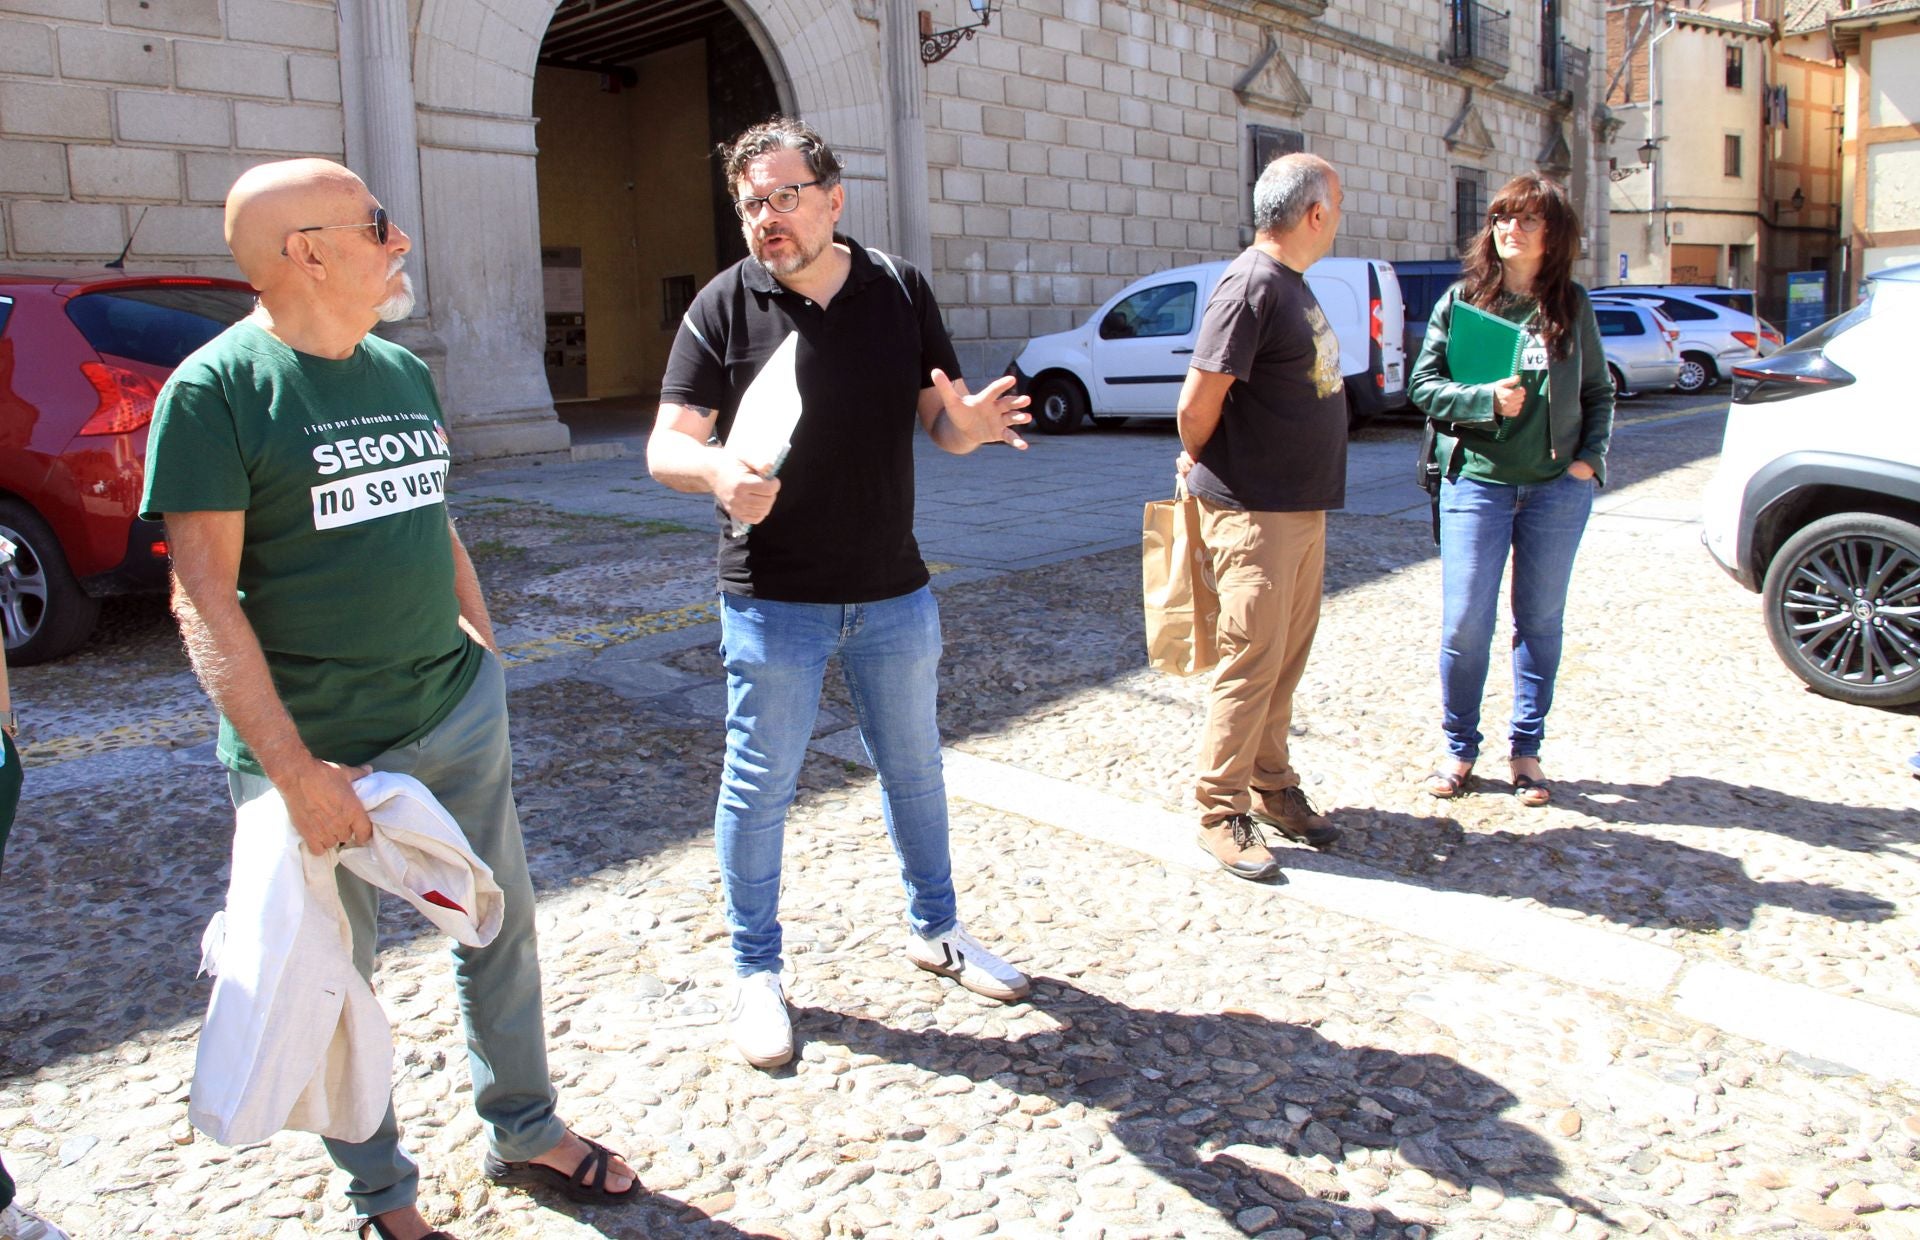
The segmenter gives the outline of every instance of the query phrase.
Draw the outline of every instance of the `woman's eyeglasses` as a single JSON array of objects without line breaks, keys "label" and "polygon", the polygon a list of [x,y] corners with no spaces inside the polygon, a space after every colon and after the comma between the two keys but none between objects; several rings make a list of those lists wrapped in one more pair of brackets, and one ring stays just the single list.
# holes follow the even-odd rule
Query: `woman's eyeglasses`
[{"label": "woman's eyeglasses", "polygon": [[1495,228],[1516,228],[1523,233],[1530,234],[1539,232],[1545,225],[1544,217],[1536,214],[1489,213],[1490,225]]},{"label": "woman's eyeglasses", "polygon": [[[356,224],[309,226],[293,230],[302,233],[346,229],[373,228],[379,245],[384,246],[388,243],[391,229],[389,216],[384,208],[374,208],[370,222]],[[288,252],[283,247],[282,255]]]}]

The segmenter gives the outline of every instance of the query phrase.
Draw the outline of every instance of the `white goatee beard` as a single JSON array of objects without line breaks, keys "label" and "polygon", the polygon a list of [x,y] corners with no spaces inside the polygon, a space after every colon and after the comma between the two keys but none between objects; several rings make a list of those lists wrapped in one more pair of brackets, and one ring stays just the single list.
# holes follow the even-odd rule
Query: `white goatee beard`
[{"label": "white goatee beard", "polygon": [[380,321],[389,323],[401,321],[410,315],[415,303],[415,296],[410,275],[399,271],[400,288],[376,306],[376,313]]}]

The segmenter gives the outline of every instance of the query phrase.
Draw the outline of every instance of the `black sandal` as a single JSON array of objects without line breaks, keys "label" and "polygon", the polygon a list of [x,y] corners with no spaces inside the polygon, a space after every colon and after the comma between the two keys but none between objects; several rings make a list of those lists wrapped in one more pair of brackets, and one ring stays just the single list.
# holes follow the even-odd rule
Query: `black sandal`
[{"label": "black sandal", "polygon": [[1536,779],[1525,775],[1514,775],[1513,780],[1513,795],[1523,805],[1534,808],[1545,807],[1551,802],[1551,786],[1545,778]]},{"label": "black sandal", "polygon": [[548,1166],[534,1162],[507,1162],[488,1152],[483,1161],[483,1173],[493,1183],[527,1189],[544,1188],[561,1192],[574,1202],[585,1204],[620,1204],[634,1199],[641,1191],[638,1177],[625,1191],[613,1192],[607,1188],[613,1155],[606,1147],[590,1139],[581,1137],[590,1150],[570,1175]]},{"label": "black sandal", "polygon": [[[375,1232],[380,1240],[397,1240],[380,1220],[378,1216],[365,1216],[359,1222],[355,1232],[361,1240],[365,1240],[369,1229]],[[427,1234],[422,1240],[456,1240],[450,1234],[438,1229]]]},{"label": "black sandal", "polygon": [[1429,795],[1437,799],[1453,799],[1459,796],[1467,789],[1473,778],[1473,767],[1470,763],[1466,770],[1456,774],[1444,772],[1437,769],[1429,774],[1426,784],[1426,790]]}]

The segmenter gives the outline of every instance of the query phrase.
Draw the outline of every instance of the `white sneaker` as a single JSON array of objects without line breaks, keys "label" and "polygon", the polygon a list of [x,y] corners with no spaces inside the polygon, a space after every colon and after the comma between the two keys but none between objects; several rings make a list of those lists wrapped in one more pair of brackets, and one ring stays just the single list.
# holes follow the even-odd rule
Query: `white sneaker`
[{"label": "white sneaker", "polygon": [[728,1020],[729,1033],[744,1058],[755,1067],[766,1069],[785,1065],[793,1056],[791,1022],[778,972],[764,971],[737,978],[734,1001]]},{"label": "white sneaker", "polygon": [[1004,1002],[1011,1002],[1027,997],[1031,983],[1023,973],[987,949],[957,922],[949,931],[929,939],[909,932],[906,952],[910,960],[922,969],[951,978],[978,994]]},{"label": "white sneaker", "polygon": [[4,1211],[0,1211],[0,1238],[7,1240],[70,1240],[68,1233],[24,1209],[17,1202],[8,1205]]}]

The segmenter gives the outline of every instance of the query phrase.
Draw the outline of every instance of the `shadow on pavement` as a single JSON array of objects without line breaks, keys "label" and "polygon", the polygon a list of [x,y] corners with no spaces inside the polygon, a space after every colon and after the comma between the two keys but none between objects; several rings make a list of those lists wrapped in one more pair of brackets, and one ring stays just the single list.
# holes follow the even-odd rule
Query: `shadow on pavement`
[{"label": "shadow on pavement", "polygon": [[[1411,1222],[1384,1206],[1348,1204],[1356,1183],[1334,1174],[1344,1145],[1390,1151],[1459,1194],[1490,1178],[1509,1191],[1548,1197],[1604,1222],[1601,1208],[1560,1190],[1561,1161],[1542,1135],[1500,1116],[1517,1100],[1504,1086],[1446,1056],[1342,1046],[1309,1029],[1245,1011],[1193,1014],[1130,1008],[1056,979],[1036,977],[1028,1002],[1066,1026],[1060,1031],[1002,1040],[935,1030],[904,1032],[867,1018],[814,1009],[800,1011],[795,1033],[940,1075],[956,1075],[1107,1113],[1112,1133],[1145,1165],[1227,1219],[1264,1204],[1279,1213],[1275,1225],[1342,1237],[1388,1236]],[[1073,1170],[1083,1205],[1101,1207],[1083,1166]]]},{"label": "shadow on pavement", "polygon": [[1670,824],[1748,828],[1784,835],[1807,844],[1869,852],[1920,842],[1920,813],[1885,808],[1853,806],[1798,796],[1790,792],[1699,776],[1673,775],[1656,784],[1591,781],[1555,781],[1561,804],[1600,821],[1621,825]]},{"label": "shadow on pavement", "polygon": [[[666,1194],[645,1192],[645,1167],[641,1167],[643,1196],[624,1207],[584,1207],[551,1197],[542,1198],[542,1205],[596,1234],[618,1240],[765,1240],[765,1232],[745,1231],[707,1214],[702,1208]],[[458,1221],[448,1225],[459,1231]]]},{"label": "shadow on pavement", "polygon": [[[1737,858],[1633,831],[1586,827],[1558,827],[1530,833],[1464,831],[1455,820],[1364,809],[1335,809],[1327,815],[1344,833],[1333,855],[1397,874],[1430,889],[1506,898],[1524,898],[1631,926],[1704,930],[1748,928],[1761,907],[1785,908],[1837,921],[1876,922],[1892,918],[1900,911],[1892,902],[1860,891],[1808,882],[1755,880]],[[1315,853],[1290,848],[1280,856],[1283,866],[1339,872],[1337,864],[1317,865]],[[1572,783],[1556,782],[1562,805]]]}]

